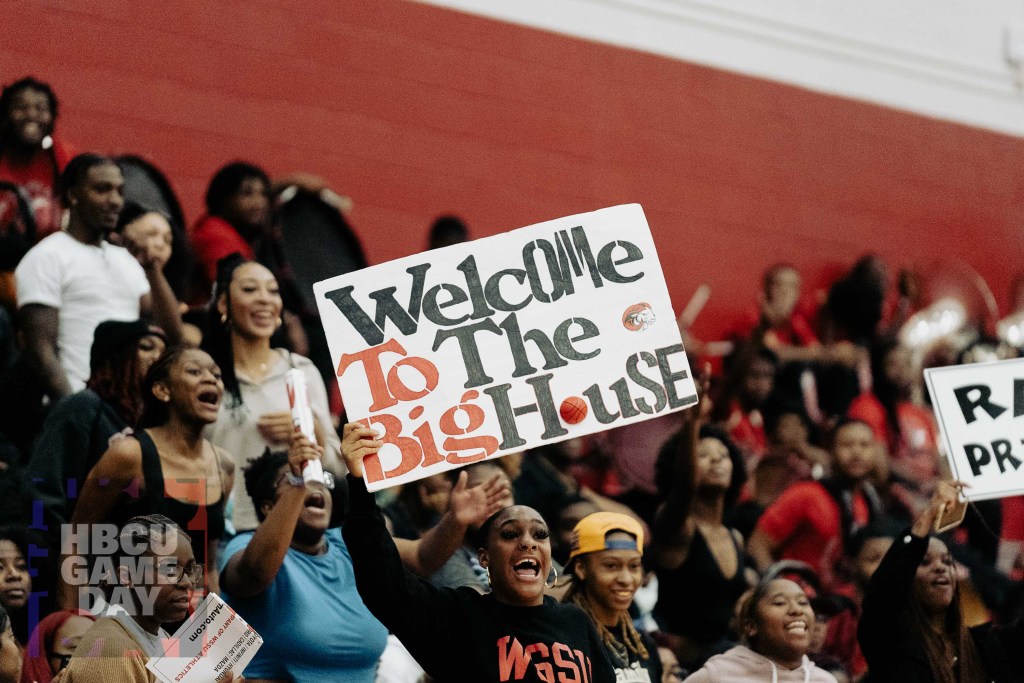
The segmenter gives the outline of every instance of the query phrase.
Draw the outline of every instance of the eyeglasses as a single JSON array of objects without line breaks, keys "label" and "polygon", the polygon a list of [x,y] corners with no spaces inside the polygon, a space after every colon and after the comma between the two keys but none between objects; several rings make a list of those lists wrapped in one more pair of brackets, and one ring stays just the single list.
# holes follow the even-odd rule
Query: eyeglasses
[{"label": "eyeglasses", "polygon": [[175,559],[158,563],[157,570],[159,577],[170,583],[178,583],[182,577],[188,577],[193,586],[199,585],[202,581],[204,574],[204,565],[195,562],[191,562],[185,565],[179,565]]},{"label": "eyeglasses", "polygon": [[[323,471],[323,485],[329,490],[333,490],[335,487],[335,479],[332,473],[328,471]],[[285,481],[288,476],[289,472],[286,471],[278,477],[274,484],[275,491],[280,486],[281,482]]]}]

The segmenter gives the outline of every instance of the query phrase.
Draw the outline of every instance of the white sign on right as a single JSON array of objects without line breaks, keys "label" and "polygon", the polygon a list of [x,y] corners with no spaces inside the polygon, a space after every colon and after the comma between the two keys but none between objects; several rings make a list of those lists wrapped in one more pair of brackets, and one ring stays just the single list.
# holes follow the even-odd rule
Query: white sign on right
[{"label": "white sign on right", "polygon": [[971,487],[965,490],[965,497],[971,500],[999,498],[1024,493],[1024,358],[1005,361],[927,369],[925,378],[949,457],[954,476]]}]

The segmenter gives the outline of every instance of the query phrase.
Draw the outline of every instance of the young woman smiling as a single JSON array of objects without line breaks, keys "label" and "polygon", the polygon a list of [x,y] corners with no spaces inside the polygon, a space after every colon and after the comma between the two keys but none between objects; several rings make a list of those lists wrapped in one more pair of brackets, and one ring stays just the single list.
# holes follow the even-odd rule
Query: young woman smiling
[{"label": "young woman smiling", "polygon": [[648,636],[637,631],[629,614],[633,598],[643,579],[642,553],[644,536],[641,526],[629,516],[611,512],[598,512],[586,516],[575,526],[573,543],[566,569],[571,581],[563,602],[577,605],[587,613],[597,629],[618,679],[639,682],[659,683],[662,679],[662,668],[656,645]]},{"label": "young woman smiling", "polygon": [[[323,469],[340,472],[339,438],[332,424],[324,382],[312,362],[305,357],[272,346],[272,338],[282,323],[283,304],[278,282],[269,269],[234,254],[221,260],[218,264],[214,298],[210,301],[215,310],[202,345],[222,368],[227,399],[221,404],[219,419],[210,427],[208,435],[212,442],[233,455],[237,466],[242,467],[257,458],[267,449],[286,451],[294,431],[284,378],[289,369],[300,369],[305,376],[316,427],[317,442],[324,446]],[[258,524],[256,511],[239,477],[233,488],[234,506],[231,522],[237,532],[253,530]]]},{"label": "young woman smiling", "polygon": [[857,634],[873,681],[898,681],[908,683],[971,683],[1020,681],[1024,676],[1024,624],[997,626],[988,624],[968,629],[962,622],[957,575],[947,546],[943,541],[930,535],[941,510],[956,503],[962,486],[959,482],[939,482],[929,505],[917,518],[911,528],[895,540],[871,578],[864,600]]},{"label": "young woman smiling", "polygon": [[710,658],[702,668],[685,680],[694,683],[745,683],[752,681],[819,683],[836,683],[836,679],[829,673],[816,668],[807,656],[815,616],[808,597],[799,585],[787,579],[773,579],[760,582],[747,596],[740,610],[740,625],[746,645],[739,645],[722,654]]},{"label": "young woman smiling", "polygon": [[[143,382],[144,407],[140,430],[130,437],[116,440],[89,473],[72,516],[72,524],[123,523],[129,516],[162,513],[198,537],[195,544],[205,565],[215,567],[218,542],[224,530],[223,503],[232,487],[234,470],[232,458],[203,437],[203,429],[216,420],[223,391],[219,368],[209,355],[201,350],[180,347],[168,350],[152,365]],[[59,586],[60,606],[65,609],[78,608],[76,592],[62,577]],[[207,588],[215,592],[218,587],[216,573],[211,570],[208,574]]]},{"label": "young woman smiling", "polygon": [[611,683],[616,677],[591,620],[575,606],[560,604],[543,593],[551,567],[550,531],[538,512],[522,505],[499,509],[480,527],[478,556],[489,577],[492,592],[482,595],[472,588],[446,589],[435,587],[405,571],[381,514],[363,481],[362,457],[378,452],[382,444],[373,430],[356,423],[346,424],[341,448],[348,466],[351,501],[343,532],[352,558],[358,590],[369,610],[402,641],[414,658],[435,681],[518,681],[587,680],[597,683]]}]

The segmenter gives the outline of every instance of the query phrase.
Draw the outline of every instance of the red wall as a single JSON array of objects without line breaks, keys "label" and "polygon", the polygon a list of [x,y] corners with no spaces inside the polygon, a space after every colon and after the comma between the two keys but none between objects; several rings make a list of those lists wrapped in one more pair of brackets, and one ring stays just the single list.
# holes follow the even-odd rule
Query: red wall
[{"label": "red wall", "polygon": [[671,60],[399,0],[229,0],[195,0],[167,3],[108,0],[20,0],[5,7],[0,76],[5,83],[29,72],[52,83],[63,101],[58,131],[80,149],[147,155],[170,175],[191,219],[198,215],[206,182],[218,165],[235,158],[252,159],[277,174],[303,169],[323,176],[356,203],[351,217],[373,263],[403,256],[424,245],[427,226],[442,211],[462,214],[478,236],[619,203],[640,202],[648,214],[676,306],[681,307],[699,282],[709,282],[714,292],[696,331],[712,337],[754,301],[759,273],[776,259],[794,261],[811,281],[868,250],[880,252],[893,266],[929,263],[940,257],[960,256],[983,274],[1002,305],[1023,249],[1024,140]]}]

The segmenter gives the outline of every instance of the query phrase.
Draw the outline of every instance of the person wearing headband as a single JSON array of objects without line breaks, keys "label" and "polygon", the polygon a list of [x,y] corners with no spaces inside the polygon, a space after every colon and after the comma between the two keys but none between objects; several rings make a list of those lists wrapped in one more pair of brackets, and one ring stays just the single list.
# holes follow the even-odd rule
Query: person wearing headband
[{"label": "person wearing headband", "polygon": [[588,616],[595,626],[614,669],[618,680],[638,681],[658,683],[662,680],[662,667],[656,646],[650,637],[635,628],[629,613],[633,598],[643,579],[642,555],[644,536],[642,526],[629,516],[612,512],[598,512],[586,516],[577,524],[566,570],[571,582],[562,602],[578,605]]}]

